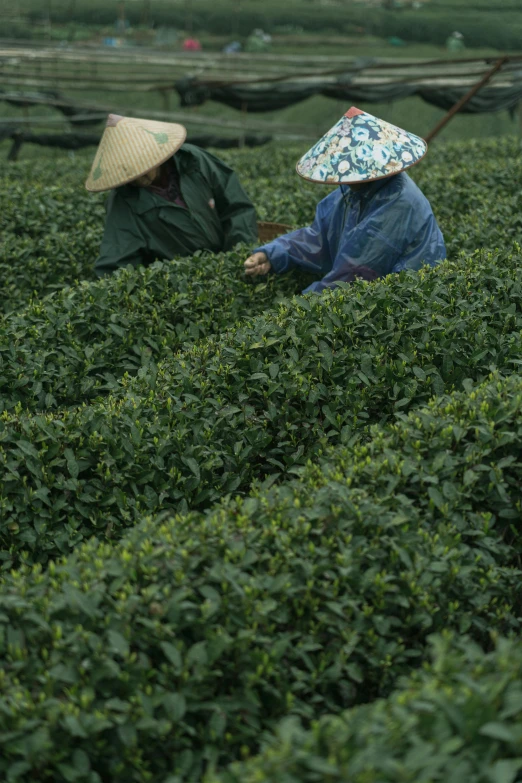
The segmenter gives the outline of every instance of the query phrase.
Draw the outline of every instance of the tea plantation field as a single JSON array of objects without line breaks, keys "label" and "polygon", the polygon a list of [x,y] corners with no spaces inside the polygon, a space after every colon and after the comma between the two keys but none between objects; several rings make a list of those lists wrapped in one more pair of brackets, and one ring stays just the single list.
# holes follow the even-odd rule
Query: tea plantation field
[{"label": "tea plantation field", "polygon": [[[430,200],[445,235],[450,259],[438,268],[345,287],[318,297],[298,294],[308,281],[298,274],[252,282],[241,274],[247,246],[222,255],[202,254],[96,280],[92,274],[104,218],[104,199],[82,190],[88,159],[11,164],[0,175],[0,265],[3,281],[0,334],[0,779],[13,783],[263,783],[443,783],[516,783],[522,769],[522,471],[522,194],[522,157],[517,139],[436,146],[412,174]],[[323,189],[301,183],[293,172],[300,148],[267,148],[222,154],[238,171],[262,218],[302,226],[310,221]]]}]

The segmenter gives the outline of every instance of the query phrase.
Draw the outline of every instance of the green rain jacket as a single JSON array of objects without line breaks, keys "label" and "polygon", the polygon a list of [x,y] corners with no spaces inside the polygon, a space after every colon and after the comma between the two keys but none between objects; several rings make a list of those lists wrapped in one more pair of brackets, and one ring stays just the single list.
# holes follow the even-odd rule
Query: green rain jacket
[{"label": "green rain jacket", "polygon": [[95,268],[96,273],[101,276],[127,265],[147,265],[158,259],[168,260],[179,255],[186,256],[204,248],[216,252],[232,249],[237,242],[254,242],[257,238],[257,227],[255,209],[241,186],[235,173],[215,156],[193,145],[184,144],[174,157],[179,176],[181,194],[187,208],[168,201],[160,196],[140,187],[125,185],[112,191],[107,202],[107,214],[104,234]]}]

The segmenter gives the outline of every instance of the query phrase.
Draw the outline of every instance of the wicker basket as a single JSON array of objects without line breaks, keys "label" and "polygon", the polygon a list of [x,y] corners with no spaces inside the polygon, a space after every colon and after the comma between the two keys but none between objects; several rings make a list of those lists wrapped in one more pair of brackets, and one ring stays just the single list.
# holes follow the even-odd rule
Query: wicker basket
[{"label": "wicker basket", "polygon": [[258,233],[260,242],[267,243],[271,241],[277,237],[287,233],[293,230],[292,226],[289,225],[271,222],[258,222]]}]

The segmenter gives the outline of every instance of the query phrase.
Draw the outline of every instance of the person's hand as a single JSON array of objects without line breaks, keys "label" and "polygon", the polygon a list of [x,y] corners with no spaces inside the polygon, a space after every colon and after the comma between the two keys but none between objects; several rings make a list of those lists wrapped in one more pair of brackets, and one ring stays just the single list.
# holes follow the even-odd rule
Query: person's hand
[{"label": "person's hand", "polygon": [[252,276],[268,274],[271,268],[271,264],[267,256],[264,252],[256,252],[246,260],[244,264],[244,270],[246,275],[250,275]]}]

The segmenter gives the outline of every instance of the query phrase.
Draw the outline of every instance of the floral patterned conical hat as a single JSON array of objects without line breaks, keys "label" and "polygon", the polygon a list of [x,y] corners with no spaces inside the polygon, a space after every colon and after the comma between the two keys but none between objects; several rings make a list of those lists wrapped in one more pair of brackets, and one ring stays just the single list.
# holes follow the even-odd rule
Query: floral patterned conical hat
[{"label": "floral patterned conical hat", "polygon": [[400,172],[416,164],[424,157],[428,148],[426,142],[417,136],[356,108],[352,107],[333,128],[328,131],[299,161],[296,168],[298,174],[308,181],[326,184],[361,183],[381,179]]},{"label": "floral patterned conical hat", "polygon": [[186,130],[182,125],[110,114],[88,178],[85,184],[87,190],[97,192],[108,190],[126,184],[150,171],[170,158],[182,145],[186,137]]}]

